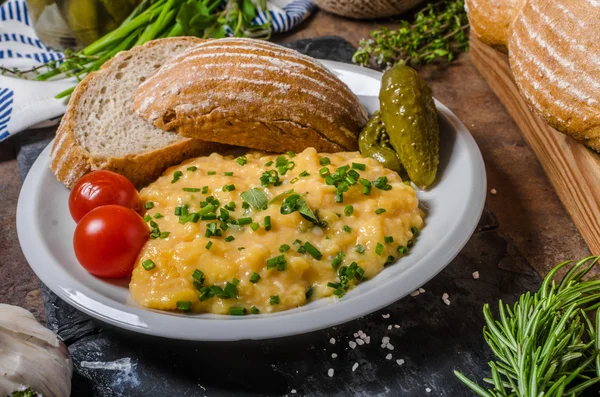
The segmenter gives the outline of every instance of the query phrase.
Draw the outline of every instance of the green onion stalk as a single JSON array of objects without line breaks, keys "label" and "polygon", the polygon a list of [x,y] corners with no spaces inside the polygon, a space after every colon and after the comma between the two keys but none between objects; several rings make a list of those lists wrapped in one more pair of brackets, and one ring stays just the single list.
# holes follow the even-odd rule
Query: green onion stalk
[{"label": "green onion stalk", "polygon": [[[187,35],[205,38],[219,38],[231,35],[238,37],[253,37],[268,39],[270,34],[270,18],[264,25],[254,25],[253,21],[260,11],[267,11],[267,0],[260,0],[255,3],[251,0],[143,0],[120,26],[80,51],[65,51],[65,56],[62,60],[52,61],[31,70],[37,74],[35,80],[44,81],[54,78],[74,77],[79,81],[86,75],[98,69],[116,54],[155,39]],[[75,86],[58,94],[55,98],[61,98],[71,95]],[[2,70],[21,75],[30,71]],[[42,74],[38,71],[45,66],[48,70]]]},{"label": "green onion stalk", "polygon": [[590,271],[599,261],[600,257],[588,257],[574,264],[559,281],[555,280],[557,273],[571,265],[570,261],[562,263],[551,270],[536,293],[526,292],[512,307],[499,301],[497,319],[492,313],[489,305],[484,305],[483,312],[486,324],[483,337],[497,358],[490,362],[491,376],[483,381],[491,386],[484,388],[458,371],[454,374],[475,393],[483,397],[539,397],[578,396],[590,387],[600,382],[600,317],[597,312],[600,307],[600,281],[595,277],[587,277]]}]

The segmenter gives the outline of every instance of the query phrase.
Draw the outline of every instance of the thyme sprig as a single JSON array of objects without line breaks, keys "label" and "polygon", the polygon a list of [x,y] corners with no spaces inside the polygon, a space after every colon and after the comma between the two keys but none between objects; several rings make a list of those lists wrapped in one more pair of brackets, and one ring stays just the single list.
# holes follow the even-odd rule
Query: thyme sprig
[{"label": "thyme sprig", "polygon": [[467,32],[469,27],[464,0],[443,0],[428,5],[414,15],[413,21],[402,20],[397,31],[382,27],[370,33],[371,38],[360,41],[358,49],[353,57],[353,62],[363,66],[370,66],[387,69],[402,61],[411,66],[427,64],[444,57],[449,62],[455,59],[458,54],[468,50],[468,37]]},{"label": "thyme sprig", "polygon": [[[28,78],[33,73],[36,80],[42,81],[59,78],[74,78],[79,81],[86,75],[98,69],[107,61],[120,52],[145,43],[154,39],[187,35],[206,38],[219,38],[231,35],[238,37],[250,36],[265,39],[269,38],[271,25],[270,14],[266,12],[267,22],[261,25],[254,25],[253,21],[260,11],[267,11],[267,0],[253,0],[207,0],[143,0],[127,19],[116,29],[79,51],[75,52],[66,50],[64,59],[47,62],[27,70],[0,67],[1,74],[11,74],[17,77]],[[70,95],[74,87],[60,93],[55,97],[60,98]]]},{"label": "thyme sprig", "polygon": [[[600,317],[597,311],[600,306],[600,279],[583,280],[597,263],[600,257],[588,257],[578,262],[569,269],[560,281],[554,281],[557,272],[572,263],[568,260],[554,268],[545,278],[538,292],[524,294],[512,308],[500,301],[498,309],[499,320],[494,318],[489,305],[485,305],[483,311],[486,323],[483,336],[497,358],[489,363],[492,377],[483,381],[493,386],[486,390],[456,370],[455,375],[478,395],[485,397],[532,397],[579,396],[586,389],[600,381],[599,333]],[[595,324],[592,320],[595,311]]]}]

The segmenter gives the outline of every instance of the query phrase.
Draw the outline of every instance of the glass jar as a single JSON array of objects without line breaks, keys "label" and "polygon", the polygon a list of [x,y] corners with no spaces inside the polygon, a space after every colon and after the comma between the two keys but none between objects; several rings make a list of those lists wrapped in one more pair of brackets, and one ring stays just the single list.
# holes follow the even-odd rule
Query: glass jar
[{"label": "glass jar", "polygon": [[63,50],[69,48],[75,50],[79,49],[93,42],[107,33],[113,30],[128,17],[141,0],[27,0],[28,8],[33,21],[33,25],[40,39],[49,47],[56,50]]}]

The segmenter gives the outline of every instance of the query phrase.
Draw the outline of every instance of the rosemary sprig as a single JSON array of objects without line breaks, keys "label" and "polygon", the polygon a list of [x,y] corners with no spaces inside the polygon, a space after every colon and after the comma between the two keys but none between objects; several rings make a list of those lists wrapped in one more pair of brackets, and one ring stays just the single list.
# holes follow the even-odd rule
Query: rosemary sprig
[{"label": "rosemary sprig", "polygon": [[409,65],[413,66],[431,63],[436,59],[445,58],[449,62],[455,59],[458,54],[468,50],[468,40],[467,31],[469,27],[467,16],[464,6],[464,0],[442,0],[428,5],[416,13],[412,22],[402,20],[397,30],[392,30],[382,27],[372,32],[369,39],[360,41],[358,49],[353,57],[353,62],[363,66],[372,66],[386,69],[402,61]]},{"label": "rosemary sprig", "polygon": [[[117,53],[145,43],[154,39],[186,35],[207,38],[219,38],[232,34],[237,37],[251,36],[266,39],[270,37],[271,15],[267,12],[267,23],[255,26],[252,22],[260,11],[267,11],[267,0],[259,0],[255,2],[248,0],[213,0],[144,0],[119,27],[78,52],[66,51],[63,59],[36,66],[28,70],[19,70],[0,67],[0,72],[26,78],[35,73],[35,80],[43,81],[58,78],[75,78],[79,81],[87,74],[100,68],[105,62],[114,57]],[[74,87],[60,93],[55,97],[60,98],[70,95]]]},{"label": "rosemary sprig", "polygon": [[[473,391],[481,397],[533,397],[578,396],[586,389],[600,381],[599,333],[600,316],[597,311],[600,306],[600,279],[583,280],[597,263],[600,257],[588,257],[574,264],[559,282],[554,281],[557,272],[572,262],[568,261],[558,265],[545,278],[538,292],[524,294],[512,308],[500,301],[498,309],[499,320],[493,317],[489,305],[485,305],[483,311],[486,323],[484,338],[496,356],[496,361],[489,362],[492,377],[483,381],[493,386],[486,390],[458,371],[454,374]],[[590,317],[595,310],[597,315],[595,325]]]}]

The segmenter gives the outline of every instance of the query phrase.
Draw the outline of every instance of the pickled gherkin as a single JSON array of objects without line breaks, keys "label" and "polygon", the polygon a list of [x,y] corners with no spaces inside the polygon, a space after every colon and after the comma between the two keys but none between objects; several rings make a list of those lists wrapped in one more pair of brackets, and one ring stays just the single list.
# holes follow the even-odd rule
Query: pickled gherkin
[{"label": "pickled gherkin", "polygon": [[419,187],[425,188],[433,184],[436,177],[439,161],[439,128],[437,118],[437,112],[431,91],[419,74],[413,69],[405,65],[399,64],[386,72],[383,77],[380,95],[381,118],[389,137],[389,142],[398,155],[402,164],[411,180]]},{"label": "pickled gherkin", "polygon": [[359,138],[359,149],[362,155],[373,158],[384,165],[388,169],[401,173],[403,169],[399,156],[389,142],[389,137],[383,124],[380,112],[376,112],[373,116],[367,123],[361,132]]}]

